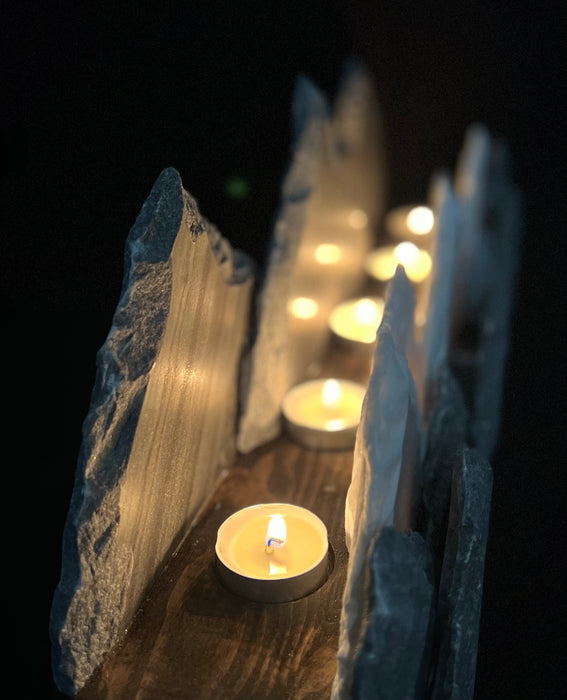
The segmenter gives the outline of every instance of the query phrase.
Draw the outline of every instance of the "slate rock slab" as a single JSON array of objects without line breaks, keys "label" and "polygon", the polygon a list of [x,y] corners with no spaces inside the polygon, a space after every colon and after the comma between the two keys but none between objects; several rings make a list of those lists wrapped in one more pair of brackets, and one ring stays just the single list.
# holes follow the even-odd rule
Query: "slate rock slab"
[{"label": "slate rock slab", "polygon": [[413,527],[423,534],[431,550],[436,583],[438,581],[443,560],[451,496],[451,487],[453,476],[454,454],[465,445],[469,423],[469,416],[460,386],[447,365],[442,363],[438,368],[429,385],[424,420],[427,429],[425,454],[420,472],[420,502],[414,513]]},{"label": "slate rock slab", "polygon": [[126,241],[124,283],[108,336],[97,357],[97,373],[88,414],[83,425],[83,436],[72,497],[64,531],[61,579],[54,595],[50,623],[54,677],[61,691],[74,695],[126,629],[153,577],[187,532],[195,516],[210,493],[222,469],[230,464],[235,452],[236,391],[240,357],[246,338],[252,279],[251,261],[228,244],[213,226],[200,215],[195,200],[183,189],[178,172],[168,168],[158,177]]},{"label": "slate rock slab", "polygon": [[[330,338],[328,319],[336,304],[362,291],[365,281],[363,262],[373,243],[374,227],[380,217],[384,190],[381,148],[381,127],[372,81],[367,72],[357,62],[347,62],[333,105],[307,77],[300,76],[296,82],[292,104],[293,139],[289,166],[283,181],[279,209],[276,216],[265,274],[257,300],[252,347],[244,367],[242,382],[242,409],[237,442],[239,451],[246,453],[276,437],[281,429],[281,403],[287,391],[296,384],[317,375]],[[311,316],[298,316],[291,309],[296,299],[307,299],[316,306]],[[322,246],[338,256],[334,262],[322,263],[318,257]]]},{"label": "slate rock slab", "polygon": [[354,674],[352,697],[361,700],[411,700],[422,697],[423,671],[427,664],[427,651],[433,594],[429,555],[426,544],[418,533],[405,534],[392,527],[385,527],[371,549],[370,569],[370,589],[368,621],[362,646],[356,658]]},{"label": "slate rock slab", "polygon": [[337,671],[333,687],[333,698],[347,698],[351,695],[355,659],[362,642],[368,605],[368,581],[367,570],[369,546],[383,528],[406,521],[406,510],[412,506],[414,474],[422,457],[422,443],[421,424],[415,387],[407,362],[406,349],[413,335],[414,293],[402,267],[398,267],[390,288],[382,322],[378,330],[373,366],[356,439],[352,479],[345,506],[345,528],[349,559],[341,619]]},{"label": "slate rock slab", "polygon": [[484,125],[474,124],[468,128],[456,172],[454,185],[458,204],[459,233],[454,275],[452,319],[453,334],[450,360],[462,384],[471,413],[469,443],[489,459],[495,448],[500,428],[506,361],[521,253],[524,225],[524,204],[522,194],[514,182],[511,156],[506,143],[492,135]]},{"label": "slate rock slab", "polygon": [[436,620],[436,634],[439,641],[439,650],[436,665],[432,700],[473,700],[474,690],[486,547],[488,539],[492,485],[492,471],[488,462],[474,450],[466,449],[455,456],[449,521],[438,596]]}]

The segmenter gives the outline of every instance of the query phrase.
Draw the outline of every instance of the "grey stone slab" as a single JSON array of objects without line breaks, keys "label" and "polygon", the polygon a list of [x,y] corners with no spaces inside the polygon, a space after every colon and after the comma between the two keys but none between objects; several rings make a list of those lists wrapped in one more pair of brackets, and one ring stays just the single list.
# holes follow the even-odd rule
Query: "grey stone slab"
[{"label": "grey stone slab", "polygon": [[74,487],[64,532],[61,579],[54,595],[50,623],[54,677],[59,688],[72,696],[81,688],[101,660],[123,634],[156,572],[187,532],[195,516],[210,493],[222,469],[231,463],[235,450],[236,389],[240,356],[245,341],[252,284],[251,261],[237,251],[200,215],[195,201],[184,191],[178,172],[169,168],[159,176],[126,240],[124,283],[107,339],[98,354],[96,380],[85,422]]},{"label": "grey stone slab", "polygon": [[345,511],[345,525],[349,559],[341,619],[337,671],[333,687],[333,698],[351,697],[355,658],[362,642],[368,603],[368,552],[371,543],[384,526],[398,525],[398,520],[405,521],[409,515],[403,511],[411,506],[413,495],[413,476],[422,456],[422,435],[415,388],[406,357],[406,348],[413,338],[414,293],[403,269],[399,267],[390,287],[383,319],[378,332],[372,371],[356,439],[352,479],[347,496]]},{"label": "grey stone slab", "polygon": [[465,445],[469,426],[469,416],[461,389],[459,384],[446,364],[442,364],[438,368],[429,385],[424,420],[427,430],[425,454],[420,473],[420,488],[421,502],[414,512],[413,526],[424,535],[432,553],[436,581],[438,582],[443,559],[450,504],[453,466],[455,453]]},{"label": "grey stone slab", "polygon": [[457,203],[450,179],[447,175],[438,175],[432,183],[430,197],[435,216],[435,224],[432,254],[432,269],[430,277],[426,320],[423,339],[423,381],[424,387],[422,394],[427,402],[428,386],[443,365],[448,361],[452,330],[452,313],[456,258],[460,232]]},{"label": "grey stone slab", "polygon": [[512,164],[507,145],[496,140],[493,146],[488,186],[489,194],[484,212],[485,235],[489,243],[491,266],[491,274],[487,277],[479,323],[480,329],[476,362],[476,380],[473,396],[473,412],[469,436],[470,444],[486,457],[490,458],[496,446],[501,423],[506,365],[510,341],[512,316],[516,294],[524,228],[524,206],[522,194],[512,181]]},{"label": "grey stone slab", "polygon": [[492,471],[488,462],[474,450],[465,449],[456,456],[454,465],[450,512],[443,564],[438,596],[436,620],[436,635],[439,641],[439,650],[436,664],[434,685],[431,700],[473,700],[474,690],[486,547],[488,537],[492,486]]},{"label": "grey stone slab", "polygon": [[429,556],[425,542],[417,533],[405,534],[392,527],[385,527],[373,545],[369,562],[370,586],[368,619],[361,648],[356,657],[355,664],[352,697],[361,700],[410,700],[423,697],[423,673],[427,666],[433,592]]},{"label": "grey stone slab", "polygon": [[488,458],[496,446],[501,419],[505,364],[509,345],[510,325],[516,289],[524,225],[522,195],[513,181],[511,158],[506,144],[492,136],[486,127],[476,124],[468,128],[455,175],[455,190],[458,200],[460,233],[456,260],[452,318],[453,332],[450,360],[462,386],[472,415],[468,441]]},{"label": "grey stone slab", "polygon": [[[358,64],[350,63],[345,67],[332,108],[324,95],[305,77],[297,81],[293,103],[294,138],[289,168],[284,180],[265,276],[258,298],[253,344],[243,373],[242,390],[242,411],[238,435],[238,450],[246,453],[275,437],[281,430],[281,403],[287,391],[295,384],[315,376],[330,338],[328,318],[338,303],[362,291],[365,281],[363,260],[370,249],[383,198],[383,160],[380,156],[381,130],[372,82],[367,72]],[[307,298],[316,305],[313,315],[306,318],[293,313],[292,301]],[[322,263],[318,257],[320,246],[327,246],[339,255],[333,264]]]},{"label": "grey stone slab", "polygon": [[329,119],[329,106],[325,97],[307,78],[301,77],[296,81],[292,110],[294,136],[290,164],[282,185],[281,202],[273,230],[264,280],[257,299],[253,345],[243,367],[242,390],[242,412],[239,423],[237,442],[238,449],[245,453],[278,435],[281,428],[280,413],[282,400],[286,392],[297,379],[298,372],[292,367],[288,302],[292,296],[293,277],[306,224],[309,200],[317,181],[321,155],[324,145],[324,128]]}]

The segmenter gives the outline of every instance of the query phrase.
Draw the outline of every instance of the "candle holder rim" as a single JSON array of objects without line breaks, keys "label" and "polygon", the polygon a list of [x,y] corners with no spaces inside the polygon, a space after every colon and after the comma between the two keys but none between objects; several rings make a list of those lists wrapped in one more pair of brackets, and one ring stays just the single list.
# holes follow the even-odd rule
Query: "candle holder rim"
[{"label": "candle holder rim", "polygon": [[[229,571],[238,576],[253,581],[263,581],[292,580],[307,574],[319,566],[322,560],[327,557],[330,545],[327,528],[325,524],[317,514],[305,507],[286,502],[267,502],[249,505],[236,511],[229,516],[222,522],[217,531],[217,536],[215,544],[215,554],[220,564]],[[298,510],[308,514],[310,520],[314,522],[327,544],[327,546],[320,559],[311,567],[306,569],[301,573],[294,576],[281,578],[275,576],[261,577],[263,576],[250,577],[231,568],[224,560],[221,551],[219,551],[219,541],[223,528],[228,525],[229,521],[233,521],[245,511],[250,512],[256,509],[267,507],[284,507],[291,508],[296,511]],[[281,514],[284,518],[286,514]]]}]

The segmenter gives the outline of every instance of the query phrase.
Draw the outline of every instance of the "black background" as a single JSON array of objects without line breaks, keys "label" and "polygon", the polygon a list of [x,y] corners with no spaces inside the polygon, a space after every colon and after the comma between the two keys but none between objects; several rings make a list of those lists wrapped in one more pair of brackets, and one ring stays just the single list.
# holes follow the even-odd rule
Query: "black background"
[{"label": "black background", "polygon": [[[454,167],[466,127],[477,120],[507,139],[514,157],[516,178],[526,196],[526,233],[506,385],[505,412],[499,447],[493,459],[494,485],[491,536],[488,547],[475,698],[556,698],[564,696],[563,571],[565,493],[564,286],[565,185],[563,132],[560,3],[517,3],[329,2],[83,2],[69,2],[17,2],[2,10],[3,91],[2,110],[2,283],[5,314],[4,370],[14,428],[7,437],[6,475],[16,483],[5,490],[10,523],[4,534],[24,560],[9,570],[10,590],[23,591],[23,602],[8,606],[9,632],[18,665],[5,668],[6,679],[16,679],[15,697],[59,697],[50,678],[48,629],[49,608],[60,569],[60,544],[81,436],[95,374],[95,356],[108,331],[121,286],[124,241],[155,179],[164,167],[175,166],[203,212],[231,242],[262,263],[289,151],[291,97],[295,78],[303,71],[332,97],[345,58],[356,54],[374,74],[383,115],[389,174],[388,206],[423,199],[434,170]],[[233,174],[250,182],[250,195],[241,203],[228,199],[223,186]]]}]

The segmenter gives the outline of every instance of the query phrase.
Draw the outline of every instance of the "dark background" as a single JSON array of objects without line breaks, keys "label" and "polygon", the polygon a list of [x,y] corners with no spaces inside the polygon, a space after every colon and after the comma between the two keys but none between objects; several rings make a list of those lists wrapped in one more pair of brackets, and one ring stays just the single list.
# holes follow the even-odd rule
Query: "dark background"
[{"label": "dark background", "polygon": [[[22,590],[24,602],[7,606],[13,650],[21,669],[8,665],[6,678],[16,678],[15,698],[57,697],[49,666],[48,615],[60,568],[60,545],[80,441],[95,374],[95,354],[105,340],[121,287],[124,241],[153,183],[164,167],[174,166],[206,215],[235,246],[242,248],[262,263],[289,151],[291,98],[295,77],[303,71],[332,97],[345,57],[358,55],[373,73],[382,108],[389,173],[388,206],[424,199],[432,173],[439,168],[453,169],[467,125],[478,120],[507,139],[515,160],[515,176],[526,196],[526,233],[506,384],[505,411],[499,447],[493,459],[494,485],[491,536],[488,547],[475,698],[556,698],[564,696],[563,553],[565,499],[564,244],[566,218],[562,94],[560,3],[519,3],[328,2],[84,2],[20,2],[2,6],[3,81],[2,120],[2,274],[5,384],[10,387],[9,412],[16,425],[7,437],[6,474],[16,485],[7,487],[5,505],[14,507],[6,536],[21,556],[10,570],[10,589]],[[229,199],[224,184],[234,175],[247,179],[251,194],[241,202]]]}]

